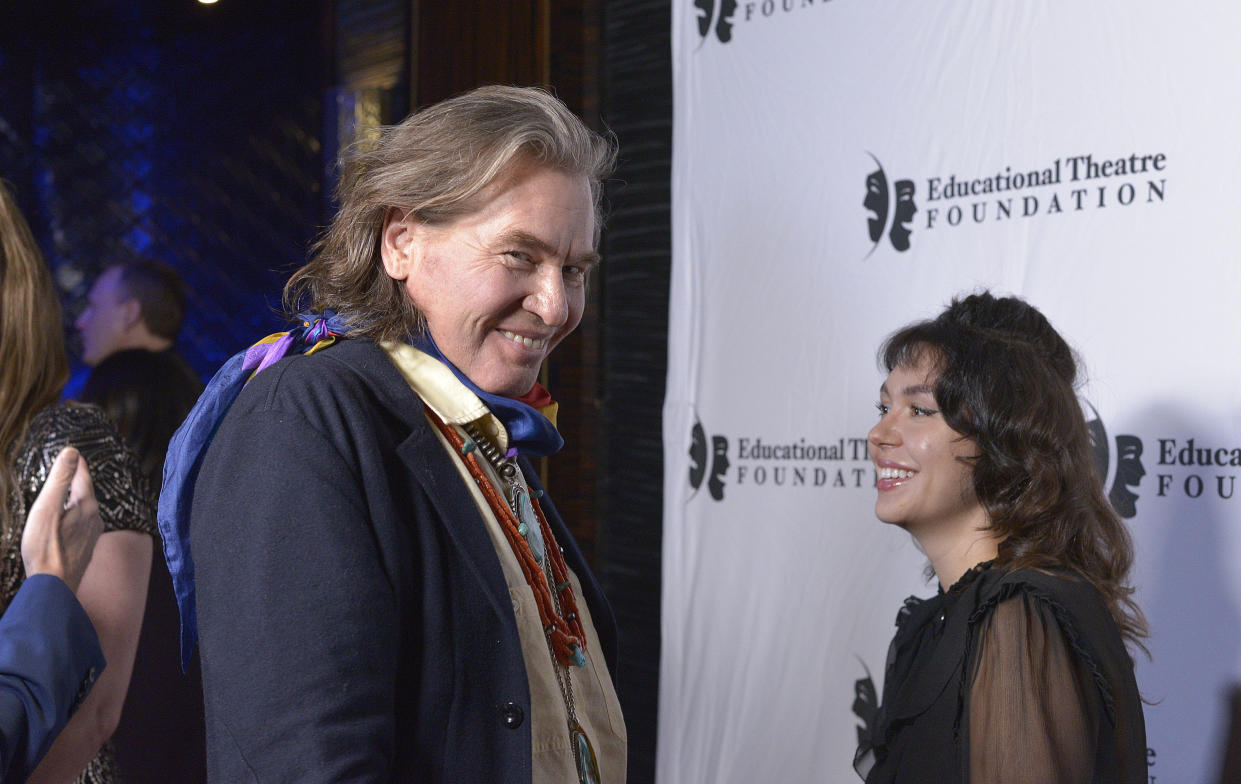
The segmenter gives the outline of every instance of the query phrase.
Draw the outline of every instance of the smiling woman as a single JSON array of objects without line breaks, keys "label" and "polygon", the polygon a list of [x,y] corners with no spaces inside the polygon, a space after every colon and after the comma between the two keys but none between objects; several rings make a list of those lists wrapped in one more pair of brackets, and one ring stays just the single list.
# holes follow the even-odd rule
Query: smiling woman
[{"label": "smiling woman", "polygon": [[1126,580],[1133,553],[1127,532],[1106,500],[1092,462],[1088,432],[1073,386],[1078,371],[1072,351],[1041,314],[1024,301],[982,293],[957,300],[936,319],[911,325],[890,336],[880,354],[889,373],[880,390],[879,421],[869,433],[870,454],[878,475],[875,515],[910,532],[925,552],[941,587],[936,598],[906,600],[889,655],[881,708],[860,744],[854,765],[867,782],[1146,782],[1144,717],[1125,640],[1139,646],[1146,627]]},{"label": "smiling woman", "polygon": [[916,537],[938,570],[941,583],[950,586],[969,566],[995,556],[996,540],[986,527],[986,513],[973,490],[970,458],[977,454],[977,445],[948,425],[938,409],[934,393],[936,369],[929,357],[922,357],[913,366],[896,366],[880,391],[880,420],[868,434],[872,459],[878,471],[876,515],[885,522],[903,526]]}]

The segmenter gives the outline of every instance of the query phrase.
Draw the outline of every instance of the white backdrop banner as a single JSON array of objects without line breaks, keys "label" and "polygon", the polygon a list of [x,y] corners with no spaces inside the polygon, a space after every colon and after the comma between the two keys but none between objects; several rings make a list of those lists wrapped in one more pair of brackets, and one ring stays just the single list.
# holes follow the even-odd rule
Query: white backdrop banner
[{"label": "white backdrop banner", "polygon": [[1136,538],[1135,585],[1152,628],[1150,660],[1138,655],[1138,682],[1146,698],[1151,782],[1212,782],[1222,753],[1227,687],[1241,679],[1241,170],[1241,4],[1109,0],[1088,3],[855,0],[674,0],[674,255],[667,399],[663,613],[658,775],[662,784],[857,781],[850,765],[857,738],[856,683],[869,675],[880,690],[885,653],[903,597],[934,593],[910,538],[873,518],[874,476],[864,446],[882,377],[874,353],[883,336],[913,320],[935,316],[955,294],[984,288],[1022,296],[1040,308],[1082,356],[1089,377],[1081,395],[1094,425],[1106,489]]}]

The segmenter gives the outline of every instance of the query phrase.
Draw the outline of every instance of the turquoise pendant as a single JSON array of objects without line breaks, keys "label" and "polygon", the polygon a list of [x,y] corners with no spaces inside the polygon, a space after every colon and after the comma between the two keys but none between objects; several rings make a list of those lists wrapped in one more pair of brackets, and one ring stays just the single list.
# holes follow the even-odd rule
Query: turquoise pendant
[{"label": "turquoise pendant", "polygon": [[601,778],[592,745],[580,725],[575,722],[571,728],[571,736],[574,743],[579,780],[583,784],[601,784]]},{"label": "turquoise pendant", "polygon": [[515,493],[519,521],[526,529],[523,534],[535,558],[540,564],[544,562],[546,555],[545,547],[540,527],[528,494],[522,488],[516,488]]}]

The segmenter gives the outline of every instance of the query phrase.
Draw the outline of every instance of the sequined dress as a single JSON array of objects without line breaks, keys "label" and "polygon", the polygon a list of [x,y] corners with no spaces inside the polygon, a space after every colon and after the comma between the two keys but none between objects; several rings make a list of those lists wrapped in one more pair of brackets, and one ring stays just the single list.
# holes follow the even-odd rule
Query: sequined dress
[{"label": "sequined dress", "polygon": [[[17,484],[9,500],[9,514],[0,533],[0,613],[9,606],[25,577],[20,551],[22,532],[27,513],[44,481],[57,454],[67,445],[74,445],[88,462],[105,531],[132,530],[154,534],[155,523],[146,480],[133,453],[127,447],[95,406],[67,404],[50,407],[37,413],[31,421],[26,439],[15,459],[14,467]],[[120,780],[109,742],[100,751],[78,778],[76,784],[118,784]]]}]

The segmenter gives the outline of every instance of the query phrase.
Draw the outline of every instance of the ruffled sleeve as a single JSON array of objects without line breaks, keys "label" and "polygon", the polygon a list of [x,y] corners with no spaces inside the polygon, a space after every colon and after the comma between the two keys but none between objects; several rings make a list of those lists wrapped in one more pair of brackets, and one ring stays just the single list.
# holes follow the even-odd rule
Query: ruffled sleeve
[{"label": "ruffled sleeve", "polygon": [[969,696],[969,764],[971,781],[993,784],[1030,784],[1090,782],[1094,773],[1100,721],[1105,721],[1104,699],[1090,665],[1076,651],[1049,604],[1028,593],[1018,593],[996,604],[977,632],[979,644]]}]

